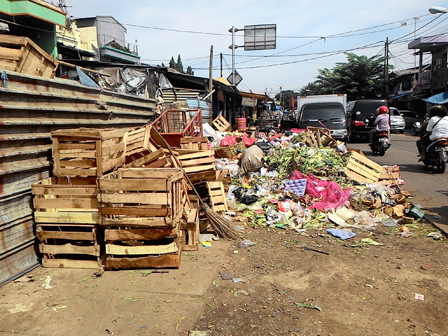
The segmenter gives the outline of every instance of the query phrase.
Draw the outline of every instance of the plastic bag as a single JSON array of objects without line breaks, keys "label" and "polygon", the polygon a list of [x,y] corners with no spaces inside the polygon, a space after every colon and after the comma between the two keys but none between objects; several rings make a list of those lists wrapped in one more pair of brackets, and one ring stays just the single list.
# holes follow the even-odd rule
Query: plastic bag
[{"label": "plastic bag", "polygon": [[221,147],[225,147],[229,146],[237,144],[236,143],[236,141],[234,137],[232,136],[227,136],[221,140],[220,145]]},{"label": "plastic bag", "polygon": [[258,196],[254,195],[244,195],[244,196],[240,198],[239,202],[244,204],[249,205],[254,203],[258,201]]},{"label": "plastic bag", "polygon": [[247,146],[245,147],[249,147],[253,145],[258,139],[256,138],[249,138],[245,132],[242,137],[243,140],[245,145]]},{"label": "plastic bag", "polygon": [[265,166],[264,165],[262,161],[264,154],[262,150],[257,146],[252,146],[244,151],[240,161],[241,170],[241,174],[244,175],[248,173],[248,172],[257,171],[261,168]]}]

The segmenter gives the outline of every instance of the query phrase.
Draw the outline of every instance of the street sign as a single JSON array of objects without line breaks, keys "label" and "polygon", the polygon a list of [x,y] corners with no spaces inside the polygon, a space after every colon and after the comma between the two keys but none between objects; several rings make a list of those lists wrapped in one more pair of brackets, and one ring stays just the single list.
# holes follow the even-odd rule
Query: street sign
[{"label": "street sign", "polygon": [[244,50],[246,51],[261,50],[276,49],[276,24],[267,24],[263,25],[250,25],[244,27]]},{"label": "street sign", "polygon": [[233,83],[233,79],[232,72],[227,78],[228,82],[233,85],[236,86],[242,81],[242,78],[236,70],[234,71],[235,75],[235,83]]}]

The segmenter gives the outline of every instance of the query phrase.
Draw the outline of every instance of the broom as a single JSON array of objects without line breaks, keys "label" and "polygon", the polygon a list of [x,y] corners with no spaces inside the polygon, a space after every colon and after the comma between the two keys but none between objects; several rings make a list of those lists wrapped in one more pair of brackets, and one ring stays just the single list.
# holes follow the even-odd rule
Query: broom
[{"label": "broom", "polygon": [[[238,239],[239,237],[238,233],[231,227],[231,223],[223,217],[218,214],[209,207],[208,204],[204,203],[196,189],[183,169],[184,175],[188,183],[196,195],[200,204],[201,209],[205,214],[215,232],[221,237],[227,239]],[[179,167],[182,168],[182,166],[178,158],[174,154],[170,145],[160,136],[167,148]]]}]

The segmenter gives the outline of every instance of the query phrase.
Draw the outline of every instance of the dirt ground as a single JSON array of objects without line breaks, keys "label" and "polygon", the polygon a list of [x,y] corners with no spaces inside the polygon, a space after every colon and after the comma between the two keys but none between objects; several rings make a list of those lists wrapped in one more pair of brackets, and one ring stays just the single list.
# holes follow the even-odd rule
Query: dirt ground
[{"label": "dirt ground", "polygon": [[[39,268],[31,272],[33,282],[11,282],[0,288],[0,335],[186,335],[193,330],[204,331],[203,335],[448,335],[448,255],[447,242],[426,237],[427,233],[435,230],[430,224],[419,224],[407,238],[401,236],[398,228],[379,227],[373,231],[359,231],[357,236],[347,241],[342,241],[327,234],[325,228],[309,230],[305,234],[277,229],[260,228],[244,230],[242,237],[258,244],[243,249],[235,242],[217,241],[207,248],[201,246],[199,252],[184,252],[180,269],[163,274],[157,273],[149,274],[127,271],[107,272],[99,278],[91,278],[92,270],[47,269]],[[369,237],[383,246],[363,245],[357,246],[361,239]],[[245,281],[223,280],[219,273]],[[47,276],[51,276],[50,289],[42,287]],[[312,248],[329,254],[306,250],[301,247]],[[415,299],[416,293],[424,296],[422,301]],[[15,307],[22,311],[10,311]]]}]

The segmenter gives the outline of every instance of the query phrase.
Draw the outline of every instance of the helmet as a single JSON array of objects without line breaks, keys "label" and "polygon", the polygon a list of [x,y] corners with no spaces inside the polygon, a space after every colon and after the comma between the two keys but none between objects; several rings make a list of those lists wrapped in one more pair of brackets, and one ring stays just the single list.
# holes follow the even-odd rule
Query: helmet
[{"label": "helmet", "polygon": [[447,111],[445,107],[442,105],[435,105],[437,106],[433,106],[430,110],[430,114],[429,115],[430,117],[437,116],[441,117],[441,118],[447,115]]},{"label": "helmet", "polygon": [[379,109],[379,114],[384,114],[388,113],[389,110],[387,106],[381,106]]}]

